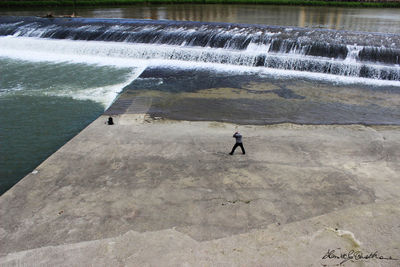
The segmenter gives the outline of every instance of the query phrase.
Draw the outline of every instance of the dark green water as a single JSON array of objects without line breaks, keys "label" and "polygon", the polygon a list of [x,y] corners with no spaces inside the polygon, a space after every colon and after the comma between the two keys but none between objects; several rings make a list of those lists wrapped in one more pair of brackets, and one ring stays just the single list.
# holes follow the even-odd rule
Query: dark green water
[{"label": "dark green water", "polygon": [[106,106],[112,102],[116,95],[116,91],[122,89],[120,84],[128,80],[132,69],[68,63],[31,62],[0,58],[0,192],[2,194],[22,178],[95,119],[102,114]]},{"label": "dark green water", "polygon": [[103,112],[103,106],[93,101],[78,101],[70,98],[38,96],[13,96],[11,97],[0,98],[0,122],[1,126],[0,137],[0,178],[0,193],[3,193],[14,184],[17,179],[24,176],[38,165],[45,159]]}]

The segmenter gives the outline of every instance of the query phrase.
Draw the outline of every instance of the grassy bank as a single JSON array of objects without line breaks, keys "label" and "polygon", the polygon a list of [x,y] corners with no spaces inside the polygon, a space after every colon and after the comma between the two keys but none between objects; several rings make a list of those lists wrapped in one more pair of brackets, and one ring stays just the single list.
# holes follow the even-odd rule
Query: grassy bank
[{"label": "grassy bank", "polygon": [[196,4],[254,4],[277,5],[291,5],[314,6],[330,6],[353,7],[393,7],[400,8],[400,1],[396,2],[388,2],[384,1],[380,2],[373,2],[353,1],[349,2],[341,1],[326,1],[304,0],[75,0],[35,0],[37,1],[29,0],[11,0],[9,1],[0,1],[0,8],[19,7],[28,7],[51,6],[103,6],[124,5],[147,4],[181,4],[185,3]]}]

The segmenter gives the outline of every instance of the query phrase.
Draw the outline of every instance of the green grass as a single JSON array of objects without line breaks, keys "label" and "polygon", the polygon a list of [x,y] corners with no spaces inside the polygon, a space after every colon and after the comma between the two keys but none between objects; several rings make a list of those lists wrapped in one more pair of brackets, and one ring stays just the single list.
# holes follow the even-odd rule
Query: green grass
[{"label": "green grass", "polygon": [[103,6],[124,5],[147,4],[182,4],[186,3],[199,4],[254,4],[277,5],[291,5],[314,6],[330,6],[353,7],[391,7],[400,8],[400,2],[371,2],[353,1],[349,2],[345,1],[326,1],[304,0],[75,0],[39,0],[35,1],[31,0],[11,0],[7,1],[0,1],[0,8],[15,7],[27,7],[50,6],[73,6],[75,1],[76,6]]}]

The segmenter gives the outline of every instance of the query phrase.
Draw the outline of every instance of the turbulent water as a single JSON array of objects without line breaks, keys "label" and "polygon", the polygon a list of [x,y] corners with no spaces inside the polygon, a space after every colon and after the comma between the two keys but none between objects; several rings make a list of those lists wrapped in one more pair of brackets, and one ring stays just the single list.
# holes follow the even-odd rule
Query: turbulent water
[{"label": "turbulent water", "polygon": [[[111,105],[123,88],[145,96],[151,91],[164,92],[164,97],[173,98],[179,93],[198,93],[199,99],[182,98],[172,107],[166,107],[161,96],[153,93],[154,101],[147,111],[154,116],[163,116],[178,119],[217,120],[259,124],[284,122],[329,124],[334,123],[400,124],[400,105],[398,98],[400,91],[400,34],[355,32],[287,27],[237,24],[139,20],[64,18],[48,19],[32,17],[0,17],[0,158],[1,194]],[[212,98],[201,91],[210,88],[224,89],[225,98]],[[226,87],[245,91],[246,97],[242,99],[228,95]],[[233,110],[228,114],[222,111],[221,107]]]},{"label": "turbulent water", "polygon": [[[0,40],[0,45],[8,55],[10,50],[40,52],[45,47],[47,52],[72,54],[85,56],[104,55],[120,59],[160,59],[248,66],[301,71],[305,72],[330,74],[334,75],[400,81],[400,45],[399,34],[356,33],[326,30],[226,24],[216,23],[172,22],[160,21],[79,19],[69,20],[63,19],[9,18],[3,20],[0,30],[0,36],[11,36]],[[48,39],[77,41],[68,43],[54,41],[49,43]],[[30,37],[25,40],[20,37]]]}]

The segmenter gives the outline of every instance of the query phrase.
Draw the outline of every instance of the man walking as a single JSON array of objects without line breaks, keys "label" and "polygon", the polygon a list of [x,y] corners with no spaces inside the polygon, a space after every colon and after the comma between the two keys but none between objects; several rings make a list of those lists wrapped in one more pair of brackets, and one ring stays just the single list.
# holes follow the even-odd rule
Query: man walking
[{"label": "man walking", "polygon": [[237,147],[240,146],[241,149],[243,154],[245,154],[245,150],[243,146],[242,139],[242,135],[238,132],[237,132],[233,135],[233,138],[237,139],[236,140],[236,142],[232,149],[232,151],[228,154],[233,155],[234,152]]}]

